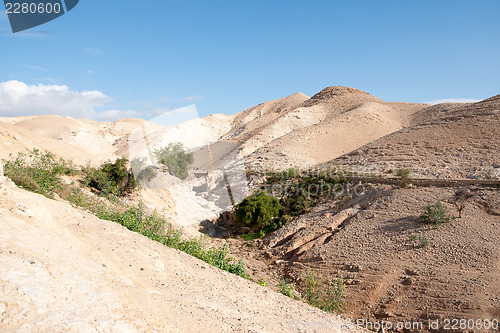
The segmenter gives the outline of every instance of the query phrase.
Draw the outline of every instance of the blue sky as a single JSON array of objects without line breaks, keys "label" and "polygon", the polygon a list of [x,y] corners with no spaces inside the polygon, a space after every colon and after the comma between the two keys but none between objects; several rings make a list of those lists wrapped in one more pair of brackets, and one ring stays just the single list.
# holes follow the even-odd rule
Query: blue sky
[{"label": "blue sky", "polygon": [[[0,115],[18,115],[45,113],[53,107],[54,113],[98,119],[111,119],[124,116],[150,117],[167,110],[195,103],[200,116],[216,113],[234,113],[268,100],[279,98],[301,91],[310,96],[331,85],[343,85],[361,89],[387,101],[424,102],[450,98],[463,99],[483,99],[500,93],[500,1],[296,1],[292,0],[250,1],[144,1],[82,0],[72,11],[53,21],[22,33],[12,34],[5,13],[0,13]],[[24,92],[19,101],[6,93],[13,90]]]}]

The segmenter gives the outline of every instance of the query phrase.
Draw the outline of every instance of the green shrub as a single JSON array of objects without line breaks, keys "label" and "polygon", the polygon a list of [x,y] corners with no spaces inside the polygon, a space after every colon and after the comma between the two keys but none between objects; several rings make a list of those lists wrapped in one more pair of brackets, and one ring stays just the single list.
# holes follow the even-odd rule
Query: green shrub
[{"label": "green shrub", "polygon": [[305,283],[306,285],[306,302],[311,305],[328,312],[341,311],[345,303],[343,299],[345,296],[345,285],[343,279],[340,277],[329,281],[327,285],[320,284],[315,273],[309,271],[307,275]]},{"label": "green shrub", "polygon": [[260,192],[246,198],[236,206],[236,216],[239,222],[244,225],[249,227],[254,231],[259,231],[272,225],[274,221],[278,218],[280,211],[280,205],[278,200],[272,196],[268,195],[264,192]]},{"label": "green shrub", "polygon": [[296,299],[295,292],[296,294],[295,283],[286,279],[282,276],[280,278],[280,286],[279,284],[280,292],[282,294],[293,299]]},{"label": "green shrub", "polygon": [[18,186],[30,191],[38,193],[50,198],[52,198],[55,191],[62,188],[63,184],[59,176],[64,175],[70,175],[75,173],[73,166],[60,158],[58,159],[50,153],[46,152],[43,153],[36,149],[31,150],[26,153],[19,153],[15,160],[7,161],[4,166],[4,174],[8,177]]},{"label": "green shrub", "polygon": [[400,177],[400,185],[401,187],[405,187],[409,186],[413,181],[413,179],[411,176],[412,171],[409,169],[401,169],[397,172],[397,176]]},{"label": "green shrub", "polygon": [[447,210],[445,206],[439,200],[433,205],[426,205],[424,213],[420,216],[420,220],[424,223],[429,224],[433,224],[438,226],[442,223],[448,222],[455,217],[447,214]]},{"label": "green shrub", "polygon": [[123,196],[133,190],[137,186],[133,176],[127,166],[128,160],[124,158],[119,158],[114,163],[108,162],[104,163],[97,168],[87,168],[85,171],[87,175],[86,176],[84,182],[86,185],[97,190],[105,195],[110,195]]},{"label": "green shrub", "polygon": [[181,179],[186,179],[188,176],[188,169],[189,165],[193,163],[194,159],[193,153],[187,153],[182,143],[171,143],[166,147],[162,148],[155,151],[155,156],[158,160],[158,162],[166,166],[167,170],[170,174],[175,176]]}]

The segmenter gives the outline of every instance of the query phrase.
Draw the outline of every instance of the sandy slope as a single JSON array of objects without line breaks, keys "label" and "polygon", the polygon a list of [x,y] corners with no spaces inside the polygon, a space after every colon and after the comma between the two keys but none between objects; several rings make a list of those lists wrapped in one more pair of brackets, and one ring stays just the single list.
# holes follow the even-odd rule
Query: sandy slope
[{"label": "sandy slope", "polygon": [[276,101],[267,102],[241,113],[233,124],[233,129],[224,138],[240,145],[249,165],[253,168],[270,167],[280,169],[296,166],[305,167],[325,162],[408,125],[411,121],[410,115],[427,106],[423,104],[401,103],[387,103],[363,91],[346,87],[328,87],[307,100],[304,94],[295,94]]},{"label": "sandy slope", "polygon": [[26,148],[31,149],[35,148],[48,151],[67,160],[71,160],[78,165],[83,165],[88,163],[97,164],[117,158],[116,149],[113,145],[117,139],[125,135],[138,126],[142,120],[130,119],[110,123],[76,119],[52,115],[48,116],[18,117],[14,118],[0,118],[0,158],[7,158],[9,154],[15,155],[19,152],[23,152]]},{"label": "sandy slope", "polygon": [[55,201],[19,189],[2,176],[0,182],[0,315],[0,331],[5,332],[154,332],[225,332],[277,332],[290,331],[290,322],[294,320],[317,322],[327,319],[334,320],[338,318],[236,276],[219,270],[185,254],[162,246],[111,222],[100,220],[65,203]]},{"label": "sandy slope", "polygon": [[396,132],[366,145],[329,163],[331,165],[339,164],[348,165],[354,168],[372,167],[382,173],[392,169],[410,168],[418,176],[436,178],[500,178],[500,95],[477,103],[461,105],[453,104],[444,104],[435,106],[422,110],[414,115],[414,125]]}]

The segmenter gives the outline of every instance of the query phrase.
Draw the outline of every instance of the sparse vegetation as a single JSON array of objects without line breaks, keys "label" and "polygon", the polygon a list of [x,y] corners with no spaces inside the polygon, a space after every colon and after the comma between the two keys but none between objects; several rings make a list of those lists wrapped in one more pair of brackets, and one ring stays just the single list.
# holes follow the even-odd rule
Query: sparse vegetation
[{"label": "sparse vegetation", "polygon": [[[183,251],[216,267],[246,278],[245,268],[243,263],[228,256],[229,252],[227,245],[211,248],[203,238],[187,238],[182,236],[182,231],[173,229],[171,225],[156,212],[148,213],[142,203],[135,205],[124,204],[118,197],[109,194],[117,193],[112,188],[123,190],[129,188],[125,184],[133,178],[126,168],[126,160],[121,159],[114,163],[107,163],[96,169],[88,168],[79,173],[86,181],[81,184],[90,186],[96,183],[103,184],[107,190],[101,189],[99,193],[102,196],[93,196],[79,187],[77,182],[68,183],[61,180],[60,175],[78,174],[72,166],[61,159],[57,159],[51,154],[34,150],[26,154],[19,154],[15,160],[5,163],[5,175],[13,180],[16,184],[34,192],[42,194],[50,198],[57,194],[75,206],[87,210],[100,218],[118,223],[130,230],[141,234],[164,245]],[[92,183],[87,180],[96,182]]]},{"label": "sparse vegetation", "polygon": [[15,159],[6,162],[4,166],[4,174],[8,177],[18,186],[30,191],[41,194],[49,198],[53,198],[53,194],[58,190],[62,189],[63,185],[59,176],[64,175],[71,175],[76,173],[71,163],[66,162],[62,159],[58,159],[50,153],[43,153],[36,149],[23,153],[19,153]]},{"label": "sparse vegetation", "polygon": [[429,224],[434,224],[436,227],[443,223],[451,221],[454,217],[447,214],[447,209],[439,199],[434,205],[429,205],[425,207],[424,213],[420,216],[420,220],[424,223]]},{"label": "sparse vegetation", "polygon": [[281,276],[280,279],[280,283],[279,287],[280,289],[280,293],[293,299],[297,299],[296,294],[295,296],[296,291],[295,287],[295,283]]},{"label": "sparse vegetation", "polygon": [[158,162],[164,165],[169,173],[181,179],[186,179],[188,176],[188,169],[189,165],[193,163],[194,159],[193,153],[187,153],[185,148],[182,143],[176,142],[178,143],[171,143],[166,147],[159,149],[155,151],[155,156],[158,160]]},{"label": "sparse vegetation", "polygon": [[413,180],[413,179],[411,176],[412,171],[409,169],[401,169],[397,171],[397,176],[400,177],[400,186],[403,187],[407,187],[412,184]]},{"label": "sparse vegetation", "polygon": [[344,299],[345,295],[345,285],[343,280],[340,276],[335,279],[330,280],[327,284],[324,285],[319,282],[317,274],[311,271],[308,271],[305,282],[306,302],[311,305],[319,308],[326,312],[342,311],[343,307],[345,303]]},{"label": "sparse vegetation", "polygon": [[86,185],[98,191],[104,195],[110,195],[123,196],[129,193],[137,186],[131,171],[127,167],[128,160],[124,158],[119,158],[113,163],[107,162],[96,168],[88,167],[84,170],[86,174],[84,181]]}]

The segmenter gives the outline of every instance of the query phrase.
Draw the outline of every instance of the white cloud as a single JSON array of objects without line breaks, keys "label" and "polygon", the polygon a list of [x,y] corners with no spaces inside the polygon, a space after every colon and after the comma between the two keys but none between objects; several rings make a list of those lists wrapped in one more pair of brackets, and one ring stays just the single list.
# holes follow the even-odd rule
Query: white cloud
[{"label": "white cloud", "polygon": [[88,70],[87,72],[89,75],[93,75],[95,73],[94,70],[90,70],[92,69]]},{"label": "white cloud", "polygon": [[444,103],[475,103],[480,101],[482,100],[474,99],[443,99],[439,100],[436,100],[427,102],[423,102],[427,104],[434,105]]},{"label": "white cloud", "polygon": [[57,115],[108,121],[124,118],[137,117],[138,113],[132,110],[121,111],[119,110],[110,110],[102,112],[96,111],[96,108],[101,107],[106,103],[111,102],[113,99],[98,91],[76,91],[70,90],[68,86],[55,84],[47,85],[42,84],[34,85],[28,85],[19,81],[12,80],[0,83],[0,116],[15,116],[38,115],[57,114]]},{"label": "white cloud", "polygon": [[109,110],[98,113],[95,118],[100,121],[114,121],[120,119],[131,118],[135,118],[139,117],[139,113],[137,111],[133,110]]}]

